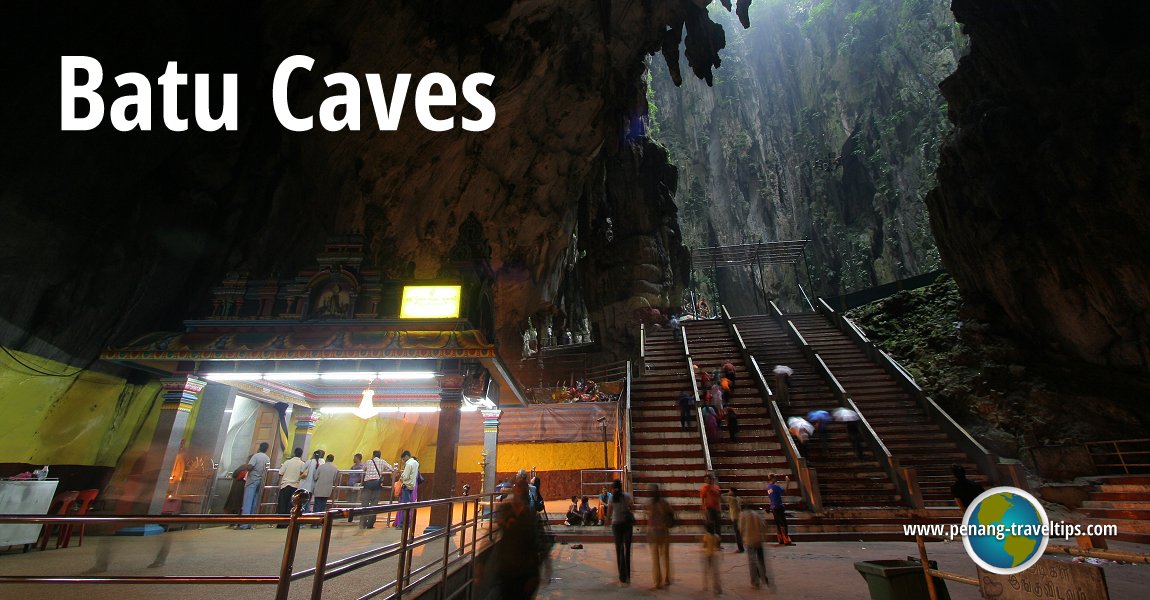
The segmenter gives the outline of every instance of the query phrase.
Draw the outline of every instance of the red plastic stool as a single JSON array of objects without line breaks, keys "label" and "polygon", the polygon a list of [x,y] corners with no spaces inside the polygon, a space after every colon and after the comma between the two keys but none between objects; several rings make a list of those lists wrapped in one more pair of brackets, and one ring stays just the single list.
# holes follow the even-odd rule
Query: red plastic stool
[{"label": "red plastic stool", "polygon": [[[78,496],[76,500],[80,503],[74,513],[75,516],[82,516],[87,514],[91,504],[99,494],[99,489],[88,489],[77,492]],[[57,538],[57,547],[68,547],[73,530],[74,524],[68,524],[64,526],[64,532]],[[81,523],[78,546],[82,546],[83,539],[84,535],[85,525]]]},{"label": "red plastic stool", "polygon": [[[73,504],[77,501],[79,494],[77,491],[69,491],[57,494],[54,498],[48,514],[54,514],[60,516],[67,516],[71,510]],[[50,538],[53,525],[50,523],[45,523],[42,529],[39,546],[41,550],[45,550],[48,542]],[[65,525],[61,525],[59,529],[59,535],[63,534]]]}]

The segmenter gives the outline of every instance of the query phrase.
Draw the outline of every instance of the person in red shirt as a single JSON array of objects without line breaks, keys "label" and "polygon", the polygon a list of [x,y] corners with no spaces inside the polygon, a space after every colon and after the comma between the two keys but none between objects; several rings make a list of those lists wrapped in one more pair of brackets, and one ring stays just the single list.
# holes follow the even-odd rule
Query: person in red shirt
[{"label": "person in red shirt", "polygon": [[709,474],[704,477],[704,483],[700,490],[701,504],[704,515],[706,532],[721,535],[721,492],[712,475]]}]

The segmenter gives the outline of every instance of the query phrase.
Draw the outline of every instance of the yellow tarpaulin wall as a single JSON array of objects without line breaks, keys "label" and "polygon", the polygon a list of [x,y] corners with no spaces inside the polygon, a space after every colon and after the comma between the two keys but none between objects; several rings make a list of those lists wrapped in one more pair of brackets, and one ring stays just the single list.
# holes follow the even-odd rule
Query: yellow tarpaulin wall
[{"label": "yellow tarpaulin wall", "polygon": [[[365,420],[350,414],[321,415],[312,438],[311,449],[321,449],[336,456],[336,463],[342,467],[350,467],[352,456],[358,452],[369,458],[373,449],[380,449],[383,459],[391,463],[398,462],[401,453],[405,448],[420,460],[422,472],[434,473],[438,427],[438,415],[434,413],[403,414],[388,414]],[[570,443],[520,443],[499,445],[497,470],[501,472],[534,467],[540,470],[573,470],[603,468],[603,442],[574,442]],[[482,445],[465,445],[458,448],[456,466],[459,473],[479,473]],[[615,449],[613,443],[607,448],[613,469]]]},{"label": "yellow tarpaulin wall", "polygon": [[[5,433],[0,438],[0,462],[105,466],[116,466],[128,445],[137,437],[150,441],[162,399],[162,389],[157,381],[141,385],[129,384],[122,378],[90,371],[77,372],[76,368],[22,352],[8,350],[18,361],[6,352],[0,352],[0,407],[5,423]],[[70,375],[63,377],[40,374],[35,370]]]},{"label": "yellow tarpaulin wall", "polygon": [[[498,444],[496,471],[501,472],[515,471],[521,468],[528,470],[534,467],[541,471],[552,471],[594,469],[603,469],[603,442],[574,442],[570,443],[526,443]],[[456,468],[458,473],[477,473],[481,471],[479,464],[482,459],[482,445],[465,445],[458,448]],[[608,448],[608,460],[614,469],[615,449],[611,444]]]},{"label": "yellow tarpaulin wall", "polygon": [[371,457],[373,449],[381,450],[381,458],[390,463],[397,463],[403,450],[408,450],[419,460],[422,471],[429,473],[434,470],[438,415],[434,413],[385,414],[365,420],[351,414],[326,415],[321,413],[314,431],[310,447],[314,450],[321,449],[336,456],[336,464],[343,468],[350,467],[354,453],[362,453],[366,459]]}]

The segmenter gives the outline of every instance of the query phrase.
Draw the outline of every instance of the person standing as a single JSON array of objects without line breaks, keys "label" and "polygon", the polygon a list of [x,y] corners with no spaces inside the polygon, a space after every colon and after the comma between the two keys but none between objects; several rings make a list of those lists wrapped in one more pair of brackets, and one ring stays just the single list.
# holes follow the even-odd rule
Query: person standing
[{"label": "person standing", "polygon": [[[258,514],[259,504],[264,478],[270,462],[270,457],[265,453],[270,445],[266,442],[261,442],[256,453],[249,459],[250,468],[245,479],[243,511],[244,516]],[[252,530],[251,524],[243,524],[238,529]]]},{"label": "person standing", "polygon": [[738,418],[733,408],[728,407],[726,413],[727,428],[732,443],[737,443],[737,437],[739,430]]},{"label": "person standing", "polygon": [[348,481],[348,486],[353,488],[361,483],[363,479],[363,471],[365,467],[362,453],[356,453],[353,457],[353,463],[350,469],[353,472],[349,474]]},{"label": "person standing", "polygon": [[777,530],[777,535],[778,545],[794,545],[789,535],[786,519],[785,506],[783,500],[783,489],[778,483],[778,476],[772,473],[768,477],[769,484],[767,490],[771,510]]},{"label": "person standing", "polygon": [[832,412],[833,419],[837,422],[844,422],[849,440],[856,455],[860,460],[864,458],[864,454],[861,427],[861,418],[858,413],[853,410],[843,407],[837,407]]},{"label": "person standing", "polygon": [[[224,511],[226,514],[239,515],[243,514],[244,504],[244,494],[246,478],[252,466],[249,463],[251,456],[249,456],[242,465],[233,471],[231,487],[229,489],[229,493],[225,502]],[[234,524],[227,527],[231,528],[235,527]]]},{"label": "person standing", "polygon": [[951,491],[958,505],[964,512],[983,491],[983,487],[977,483],[967,479],[965,468],[960,464],[954,463],[951,467],[951,471],[955,478],[955,482],[952,486]]},{"label": "person standing", "polygon": [[719,535],[709,532],[705,532],[702,537],[703,552],[704,560],[703,585],[704,593],[710,586],[715,594],[722,594],[722,590],[719,569],[719,563],[721,559],[720,549],[721,550]]},{"label": "person standing", "polygon": [[[408,450],[404,450],[401,455],[401,459],[403,462],[403,469],[400,477],[401,485],[400,503],[409,503],[413,501],[413,495],[415,492],[419,475],[419,463],[411,454]],[[400,511],[396,518],[396,528],[403,528],[405,520],[405,511]]]},{"label": "person standing", "polygon": [[490,576],[498,590],[499,598],[507,600],[533,599],[542,579],[540,572],[544,563],[543,556],[545,551],[539,535],[538,515],[529,505],[526,476],[515,478],[509,498],[498,506],[495,512],[495,518],[502,535],[495,543],[489,563]]},{"label": "person standing", "polygon": [[719,486],[715,484],[714,476],[709,474],[704,477],[704,483],[700,489],[701,507],[705,520],[705,527],[707,532],[712,534],[721,535],[721,499]]},{"label": "person standing", "polygon": [[736,489],[732,486],[727,493],[722,496],[727,506],[730,518],[734,531],[738,554],[744,552],[744,544],[740,532],[739,523],[740,515],[742,511],[741,502],[737,495]]},{"label": "person standing", "polygon": [[303,508],[303,512],[311,512],[312,499],[313,495],[315,476],[320,465],[323,464],[324,450],[316,450],[313,454],[311,459],[305,463],[304,470],[300,482],[299,489],[308,492],[308,497]]},{"label": "person standing", "polygon": [[661,496],[660,489],[657,484],[650,484],[651,499],[648,511],[647,533],[652,558],[654,589],[663,589],[671,584],[671,571],[669,547],[670,535],[670,529],[675,525],[673,510],[667,500]]},{"label": "person standing", "polygon": [[694,398],[691,391],[683,390],[679,396],[677,401],[680,413],[680,422],[683,430],[689,430],[690,426],[694,424],[693,412]]},{"label": "person standing", "polygon": [[779,403],[784,406],[789,405],[790,391],[791,382],[790,378],[794,371],[790,367],[783,365],[776,365],[773,370],[776,382],[776,392],[779,397]]},{"label": "person standing", "polygon": [[607,510],[608,517],[611,524],[614,538],[619,580],[623,583],[629,583],[631,568],[631,549],[635,519],[633,511],[634,507],[632,498],[623,492],[621,481],[617,479],[613,483],[613,490]]},{"label": "person standing", "polygon": [[[285,461],[280,468],[281,473],[276,513],[281,514],[290,514],[292,506],[291,501],[293,495],[298,488],[305,463],[302,459],[303,452],[302,448],[295,448],[292,457]],[[277,528],[286,528],[287,524],[278,524]]]},{"label": "person standing", "polygon": [[[371,459],[364,464],[364,473],[363,490],[361,494],[361,506],[373,506],[377,505],[382,493],[382,474],[392,471],[390,465],[380,458],[381,450],[374,450]],[[377,519],[376,513],[360,517],[360,529],[373,529]]]},{"label": "person standing", "polygon": [[[324,512],[327,508],[335,487],[335,483],[339,473],[339,468],[334,463],[334,455],[328,454],[324,463],[320,465],[312,476],[313,480],[313,512]],[[320,528],[319,524],[313,524],[311,528]]]},{"label": "person standing", "polygon": [[763,545],[763,537],[766,525],[764,517],[758,509],[748,509],[741,512],[739,519],[739,526],[746,549],[750,572],[752,586],[756,589],[760,589],[761,585],[770,583],[767,575]]}]

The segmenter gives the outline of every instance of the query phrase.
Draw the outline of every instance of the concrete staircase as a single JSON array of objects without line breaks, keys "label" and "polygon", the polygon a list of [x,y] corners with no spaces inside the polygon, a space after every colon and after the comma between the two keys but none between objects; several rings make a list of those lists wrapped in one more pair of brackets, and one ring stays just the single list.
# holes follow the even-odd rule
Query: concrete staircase
[{"label": "concrete staircase", "polygon": [[[742,505],[763,508],[770,506],[766,493],[767,476],[772,473],[789,476],[791,472],[767,410],[726,325],[720,320],[689,321],[684,327],[694,363],[707,372],[715,371],[728,360],[735,366],[736,374],[734,391],[725,406],[734,410],[738,420],[739,433],[736,441],[731,439],[729,430],[723,425],[719,438],[710,447],[713,468],[723,491],[734,487]],[[797,489],[791,488],[792,496],[783,498],[789,507],[804,508]]]},{"label": "concrete staircase", "polygon": [[1142,475],[1125,475],[1104,478],[1103,483],[1089,493],[1080,510],[1088,516],[1087,523],[1096,524],[1114,524],[1118,526],[1118,534],[1111,539],[1140,543],[1150,543],[1150,476]]},{"label": "concrete staircase", "polygon": [[950,490],[953,480],[949,467],[954,463],[962,464],[971,480],[987,485],[990,480],[925,412],[915,400],[883,369],[872,361],[856,343],[821,314],[793,314],[786,317],[823,360],[864,414],[892,455],[904,466],[915,468],[925,507],[931,508],[947,508],[956,506]]},{"label": "concrete staircase", "polygon": [[702,445],[698,428],[681,429],[677,401],[681,392],[690,389],[690,378],[682,345],[668,329],[648,330],[645,347],[646,373],[632,382],[632,424],[631,443],[632,485],[638,510],[636,514],[640,528],[646,524],[645,508],[650,500],[649,485],[655,482],[675,510],[680,531],[702,531],[703,520],[699,510],[699,490],[706,468]]},{"label": "concrete staircase", "polygon": [[[856,457],[844,431],[833,429],[826,445],[814,440],[810,446],[807,458],[818,474],[823,503],[827,509],[873,507],[902,507],[906,506],[886,472],[870,452],[861,461]],[[802,416],[815,409],[831,410],[838,405],[830,387],[806,360],[799,347],[786,333],[782,326],[772,318],[761,316],[732,319],[749,350],[756,359],[765,376],[769,377],[775,365],[786,365],[795,371],[791,377],[790,402],[779,406],[785,417]]]}]

